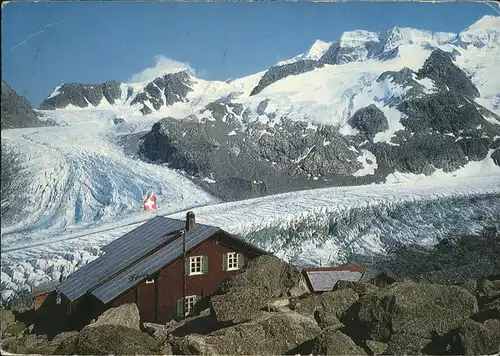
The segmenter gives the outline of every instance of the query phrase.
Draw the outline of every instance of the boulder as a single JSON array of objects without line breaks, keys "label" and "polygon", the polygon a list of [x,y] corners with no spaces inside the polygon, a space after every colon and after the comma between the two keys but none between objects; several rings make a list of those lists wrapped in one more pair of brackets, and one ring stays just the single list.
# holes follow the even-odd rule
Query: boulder
[{"label": "boulder", "polygon": [[[276,313],[267,313],[263,312],[260,316],[251,321],[215,331],[205,336],[194,334],[190,334],[184,337],[174,337],[171,342],[173,354],[185,354],[189,355],[202,354],[208,355],[225,354],[241,355],[254,354],[268,355],[273,354],[284,354],[292,352],[302,351],[302,347],[312,340],[320,333],[320,329],[314,320],[294,312]],[[310,349],[304,351],[310,354]]]},{"label": "boulder", "polygon": [[367,340],[365,343],[367,347],[371,352],[374,355],[382,355],[388,347],[388,345],[384,343],[376,341],[371,340]]},{"label": "boulder", "polygon": [[143,325],[144,331],[154,338],[159,341],[164,341],[168,338],[169,334],[169,328],[165,325],[158,324],[145,322]]},{"label": "boulder", "polygon": [[300,270],[284,262],[275,256],[267,255],[263,255],[249,263],[242,272],[235,275],[221,285],[217,295],[213,296],[210,300],[210,306],[216,317],[219,322],[228,322],[239,323],[252,319],[261,309],[266,307],[268,303],[271,299],[285,297],[291,294],[297,295],[302,287],[303,279]]},{"label": "boulder", "polygon": [[106,325],[119,325],[140,331],[140,318],[139,311],[135,303],[127,303],[129,304],[124,304],[118,307],[109,309],[99,316],[96,322],[87,326],[92,327]]},{"label": "boulder", "polygon": [[48,341],[45,335],[26,334],[21,337],[17,336],[10,337],[2,339],[2,350],[15,354],[35,354],[48,355],[52,354],[55,349]]},{"label": "boulder", "polygon": [[9,310],[5,309],[0,309],[0,315],[1,331],[2,335],[3,335],[9,325],[13,324],[15,322],[15,318],[13,313]]},{"label": "boulder", "polygon": [[21,322],[14,322],[7,327],[5,333],[9,335],[18,335],[22,334],[27,330],[26,327],[25,323]]},{"label": "boulder", "polygon": [[340,325],[340,320],[344,317],[344,313],[358,300],[358,295],[353,289],[344,289],[335,291],[322,293],[318,295],[314,295],[294,301],[291,305],[291,309],[299,313],[316,319],[321,327],[335,326]]},{"label": "boulder", "polygon": [[451,332],[451,354],[472,355],[478,355],[495,354],[500,352],[500,320],[489,320],[483,324],[468,319],[462,326]]},{"label": "boulder", "polygon": [[334,291],[339,290],[350,289],[356,292],[360,297],[365,295],[376,291],[379,289],[376,285],[369,283],[358,282],[352,281],[338,281],[334,287]]},{"label": "boulder", "polygon": [[77,335],[69,337],[56,348],[53,354],[92,354],[97,355],[120,354],[124,355],[143,354],[156,354],[160,346],[160,343],[147,334],[135,329],[128,328],[121,325],[110,325],[108,324],[91,327],[87,326]]},{"label": "boulder", "polygon": [[388,347],[383,354],[388,355],[422,355],[427,353],[423,350],[431,343],[431,340],[414,335],[406,333],[397,333],[392,335],[388,343]]},{"label": "boulder", "polygon": [[430,339],[437,335],[443,335],[461,324],[478,310],[478,306],[476,298],[466,290],[456,286],[448,286],[432,284],[419,284],[407,281],[394,284],[375,293],[369,294],[363,297],[350,308],[343,322],[349,327],[365,333],[365,338],[385,342],[391,339],[392,334],[404,333],[413,335],[426,339]]},{"label": "boulder", "polygon": [[346,335],[339,331],[335,329],[327,328],[314,340],[313,351],[312,353],[315,355],[367,355],[367,353],[360,347],[355,344],[353,340]]}]

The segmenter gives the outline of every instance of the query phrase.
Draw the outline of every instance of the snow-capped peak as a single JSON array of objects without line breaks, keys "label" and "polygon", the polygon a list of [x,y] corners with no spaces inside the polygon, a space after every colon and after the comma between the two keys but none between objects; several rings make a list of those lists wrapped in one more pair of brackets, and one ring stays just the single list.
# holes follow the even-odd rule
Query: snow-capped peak
[{"label": "snow-capped peak", "polygon": [[401,45],[407,44],[414,45],[423,45],[428,44],[434,46],[442,44],[456,36],[454,33],[440,32],[436,32],[406,27],[397,27],[397,26],[387,31],[384,48],[384,52],[389,51]]},{"label": "snow-capped peak", "polygon": [[327,42],[320,40],[316,40],[310,49],[305,55],[303,59],[319,60],[328,50],[332,44],[334,42]]},{"label": "snow-capped peak", "polygon": [[482,46],[487,43],[500,43],[500,16],[494,16],[486,15],[476,22],[464,30],[459,33],[459,37],[461,41],[466,42],[472,43],[475,45]]},{"label": "snow-capped peak", "polygon": [[359,46],[365,43],[370,41],[375,42],[379,42],[379,36],[377,33],[364,30],[355,30],[353,31],[348,31],[341,34],[340,41],[340,45],[343,47],[354,47]]}]

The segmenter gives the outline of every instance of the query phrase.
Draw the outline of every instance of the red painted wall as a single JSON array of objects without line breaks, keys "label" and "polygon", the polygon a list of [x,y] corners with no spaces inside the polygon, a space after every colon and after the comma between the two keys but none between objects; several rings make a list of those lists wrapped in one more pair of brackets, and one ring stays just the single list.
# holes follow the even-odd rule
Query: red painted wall
[{"label": "red painted wall", "polygon": [[[230,252],[238,252],[243,253],[245,265],[250,260],[249,256],[244,253],[209,240],[204,242],[198,247],[189,253],[187,257],[203,255],[208,257],[208,272],[202,275],[186,276],[186,296],[195,295],[206,297],[212,295],[217,289],[221,283],[232,275],[238,271],[223,271],[223,254]],[[183,297],[183,290],[182,286],[183,280],[184,264],[181,258],[169,266],[161,271],[158,281],[158,322],[163,323],[176,317],[176,300]]]},{"label": "red painted wall", "polygon": [[[146,284],[144,280],[137,287],[130,290],[110,303],[110,306],[115,306],[136,301],[143,321],[164,323],[176,317],[176,300],[183,297],[183,287],[184,263],[180,257],[167,267],[160,271],[154,283]],[[237,249],[228,247],[208,239],[186,255],[188,259],[191,256],[208,256],[208,272],[202,275],[186,276],[186,296],[195,295],[205,297],[209,296],[215,292],[221,283],[238,271],[223,271],[223,254],[230,252],[238,252],[244,254],[244,264],[248,263],[252,255],[248,254],[244,249]],[[157,297],[158,301],[156,314],[155,311],[155,286],[157,289]],[[136,289],[138,292],[138,300],[136,300]]]}]

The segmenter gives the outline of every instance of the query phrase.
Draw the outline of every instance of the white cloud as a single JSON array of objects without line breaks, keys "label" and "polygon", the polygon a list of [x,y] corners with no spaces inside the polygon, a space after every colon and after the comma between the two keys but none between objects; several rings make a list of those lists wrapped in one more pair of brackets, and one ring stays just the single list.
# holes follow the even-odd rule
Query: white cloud
[{"label": "white cloud", "polygon": [[158,55],[153,58],[156,62],[155,66],[147,68],[131,76],[130,82],[140,82],[153,80],[157,77],[170,73],[178,72],[184,70],[188,70],[190,73],[195,74],[195,71],[188,62],[180,62],[173,59],[168,58],[163,55]]}]

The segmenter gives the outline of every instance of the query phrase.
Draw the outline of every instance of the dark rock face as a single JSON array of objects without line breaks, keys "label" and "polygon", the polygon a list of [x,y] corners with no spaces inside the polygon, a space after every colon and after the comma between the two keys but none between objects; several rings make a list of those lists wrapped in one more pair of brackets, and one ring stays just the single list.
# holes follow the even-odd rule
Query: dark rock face
[{"label": "dark rock face", "polygon": [[128,355],[137,354],[155,354],[159,346],[157,341],[146,333],[133,329],[118,325],[103,325],[90,328],[86,327],[81,332],[61,343],[53,353],[60,355],[65,354],[92,354],[97,355],[120,354]]},{"label": "dark rock face", "polygon": [[387,119],[382,111],[373,104],[359,110],[350,118],[348,122],[352,127],[357,129],[364,133],[369,137],[373,138],[376,133],[384,131],[389,128]]},{"label": "dark rock face", "polygon": [[182,72],[167,74],[165,76],[156,78],[155,80],[147,85],[142,92],[137,95],[131,103],[133,105],[140,103],[144,105],[141,111],[146,116],[151,110],[144,102],[149,101],[155,110],[159,110],[163,106],[170,106],[177,102],[184,102],[188,93],[192,90],[190,86],[192,83],[190,75],[187,71],[182,71]]},{"label": "dark rock face", "polygon": [[413,132],[426,130],[427,128],[431,128],[442,134],[448,133],[452,133],[458,137],[462,131],[468,130],[475,131],[477,126],[482,125],[489,129],[492,125],[485,121],[481,114],[477,111],[476,106],[462,96],[449,91],[444,91],[418,99],[410,99],[402,103],[397,106],[398,110],[407,115],[409,117],[400,121],[403,125]]},{"label": "dark rock face", "polygon": [[262,313],[252,321],[215,331],[207,335],[192,334],[182,338],[175,338],[171,341],[173,354],[194,355],[247,355],[251,354],[268,355],[279,355],[288,354],[302,345],[314,339],[321,332],[314,320],[292,312],[285,313]]},{"label": "dark rock face", "polygon": [[50,110],[60,108],[64,108],[71,104],[71,105],[82,108],[88,107],[89,105],[98,106],[104,98],[111,104],[121,96],[120,83],[115,81],[102,84],[78,84],[74,83],[64,84],[59,88],[59,94],[50,98],[45,100],[39,107],[43,110]]},{"label": "dark rock face", "polygon": [[[357,159],[359,153],[352,150],[350,146],[357,147],[362,138],[341,135],[333,127],[321,126],[317,130],[309,128],[306,123],[282,120],[273,127],[256,121],[243,124],[245,110],[243,110],[241,122],[230,112],[231,106],[222,101],[217,101],[206,106],[200,113],[200,118],[181,120],[166,118],[155,124],[152,129],[145,137],[140,149],[141,156],[150,161],[169,163],[172,168],[184,170],[209,191],[225,200],[243,199],[308,187],[316,187],[325,186],[327,178],[337,182],[358,181],[355,177],[348,177],[363,166]],[[212,180],[208,183],[205,178]]]},{"label": "dark rock face", "polygon": [[383,47],[383,45],[381,46],[380,42],[370,41],[365,41],[362,48],[354,47],[347,47],[343,46],[338,42],[334,43],[323,56],[320,60],[322,63],[329,64],[342,64],[359,61],[372,57],[377,54],[380,54]]},{"label": "dark rock face", "polygon": [[428,78],[433,79],[437,86],[444,90],[449,90],[470,98],[476,98],[480,96],[479,92],[464,72],[454,65],[452,60],[452,56],[445,52],[439,49],[435,49],[432,53],[430,57],[426,60],[423,67],[417,73],[419,78]]},{"label": "dark rock face", "polygon": [[282,261],[276,257],[263,255],[249,263],[241,273],[235,275],[221,285],[219,290],[219,294],[214,296],[210,300],[211,308],[219,322],[229,322],[238,323],[252,319],[260,310],[266,306],[268,301],[273,298],[277,298],[294,294],[299,295],[307,292],[307,286],[304,281],[302,276],[300,270]]},{"label": "dark rock face", "polygon": [[450,354],[471,355],[491,355],[499,352],[500,348],[500,320],[491,319],[483,323],[479,323],[468,319],[464,324],[451,332],[448,337],[450,339],[449,344]]},{"label": "dark rock face", "polygon": [[279,66],[271,67],[264,75],[261,79],[256,87],[251,91],[250,97],[259,93],[266,87],[278,81],[291,75],[296,75],[311,71],[316,68],[320,68],[324,66],[324,64],[318,61],[310,60],[304,60]]},{"label": "dark rock face", "polygon": [[491,156],[491,157],[496,165],[499,166],[500,166],[500,149],[497,149]]},{"label": "dark rock face", "polygon": [[312,354],[315,355],[368,355],[361,347],[357,346],[351,338],[340,331],[330,328],[324,330],[315,340]]},{"label": "dark rock face", "polygon": [[[389,142],[374,142],[375,135],[390,128],[388,120],[376,104],[372,104],[357,110],[347,122],[361,132],[357,136],[341,135],[337,128],[328,126],[311,127],[308,123],[290,120],[269,110],[270,99],[265,99],[253,110],[233,101],[234,95],[227,96],[211,103],[187,120],[163,119],[146,135],[140,150],[141,157],[150,161],[167,163],[172,167],[184,171],[211,193],[224,200],[245,199],[297,190],[338,185],[367,184],[383,181],[389,173],[398,172],[430,175],[438,169],[448,172],[452,172],[472,161],[480,161],[487,157],[489,150],[499,148],[500,127],[486,121],[483,116],[493,114],[471,100],[477,90],[467,77],[443,51],[435,50],[417,74],[408,68],[383,73],[377,78],[378,82],[387,81],[406,88],[405,93],[374,100],[402,113],[400,121],[404,129],[394,133]],[[271,68],[254,90],[254,94],[281,78],[317,68],[317,61],[300,61],[293,64]],[[358,170],[370,163],[364,158],[371,153],[376,157],[372,161],[374,173],[358,177]],[[436,85],[431,93],[415,78],[431,78]],[[135,100],[155,103],[146,92],[139,94]],[[145,106],[143,110],[147,113],[152,109]],[[492,156],[498,162],[498,152]]]},{"label": "dark rock face", "polygon": [[411,282],[400,282],[392,285],[388,288],[362,297],[350,310],[356,315],[346,317],[344,322],[359,330],[365,330],[366,337],[377,341],[388,342],[393,334],[409,334],[425,339],[431,339],[438,335],[444,335],[461,324],[478,310],[478,306],[476,298],[464,289],[454,286],[447,286],[428,284],[419,284]]},{"label": "dark rock face", "polygon": [[45,126],[53,124],[51,121],[44,121],[40,120],[42,115],[34,111],[30,103],[26,99],[26,98],[17,94],[6,82],[2,80],[1,107],[1,129],[17,128],[36,127]]}]

